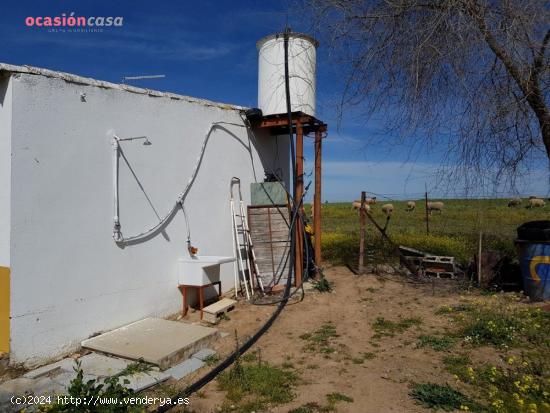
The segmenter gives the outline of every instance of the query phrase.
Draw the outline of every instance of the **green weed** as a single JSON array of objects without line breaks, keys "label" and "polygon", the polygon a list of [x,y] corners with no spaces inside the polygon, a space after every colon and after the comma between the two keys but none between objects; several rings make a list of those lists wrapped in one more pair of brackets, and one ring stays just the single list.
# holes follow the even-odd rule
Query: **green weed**
[{"label": "green weed", "polygon": [[502,365],[495,365],[488,363],[476,367],[460,365],[456,371],[456,378],[474,387],[478,393],[486,402],[488,411],[496,413],[502,412],[519,413],[550,413],[550,377],[548,360],[543,356],[504,356]]},{"label": "green weed", "polygon": [[218,355],[216,354],[211,354],[204,359],[204,364],[205,362],[206,366],[212,366],[218,363],[219,361],[220,360]]},{"label": "green weed", "polygon": [[397,322],[385,319],[384,317],[377,317],[375,321],[372,325],[373,328],[379,336],[393,336],[397,333],[401,333],[405,331],[411,327],[422,323],[422,319],[419,317],[412,317],[401,319]]},{"label": "green weed", "polygon": [[330,354],[337,350],[331,345],[333,339],[340,336],[336,333],[336,328],[331,322],[327,322],[318,329],[311,334],[309,333],[303,334],[299,337],[303,340],[308,341],[304,349],[305,350],[311,352],[317,351],[321,353]]},{"label": "green weed", "polygon": [[458,378],[465,380],[469,377],[467,366],[471,363],[471,361],[468,355],[462,354],[463,355],[450,355],[444,358],[443,360],[446,370]]},{"label": "green weed", "polygon": [[322,272],[321,271],[319,280],[314,283],[313,288],[322,293],[329,292],[331,292],[333,287],[332,288],[332,283],[326,278]]},{"label": "green weed", "polygon": [[445,351],[451,348],[454,344],[454,340],[447,336],[439,336],[425,335],[421,335],[417,344],[417,348],[423,348],[427,347],[431,348],[436,351]]},{"label": "green weed", "polygon": [[275,405],[290,402],[295,397],[292,388],[298,381],[298,377],[293,371],[276,367],[265,362],[248,364],[244,363],[235,363],[233,367],[228,371],[224,372],[218,377],[219,388],[227,392],[227,399],[233,403],[238,405],[238,411],[243,413],[258,410],[263,410],[268,405]]},{"label": "green weed", "polygon": [[474,304],[461,314],[452,315],[459,327],[457,334],[466,342],[475,345],[490,345],[504,348],[516,346],[527,346],[550,345],[550,341],[547,333],[550,329],[550,314],[538,308],[526,307],[519,307],[509,302],[509,298],[494,297],[484,302],[478,302]]},{"label": "green weed", "polygon": [[410,395],[421,404],[427,407],[435,409],[441,409],[446,411],[459,410],[473,410],[476,404],[469,399],[469,398],[457,390],[447,385],[444,386],[432,383],[423,383],[414,385]]},{"label": "green weed", "polygon": [[[81,400],[97,400],[97,398],[110,398],[117,399],[122,401],[133,396],[135,393],[131,388],[125,387],[131,382],[124,377],[135,373],[146,372],[150,370],[150,366],[140,360],[127,366],[126,368],[117,374],[100,381],[96,379],[84,380],[84,371],[82,370],[80,361],[76,361],[74,369],[76,376],[70,383],[67,392],[68,396],[74,398]],[[104,413],[119,412],[141,412],[145,410],[143,406],[128,404],[119,404],[115,406],[111,405],[102,405],[93,411]],[[80,411],[74,404],[68,403],[56,403],[40,406],[39,411],[53,413],[69,413]]]},{"label": "green weed", "polygon": [[341,393],[335,392],[328,394],[326,396],[329,405],[334,405],[339,402],[344,402],[351,403],[355,400],[352,398]]}]

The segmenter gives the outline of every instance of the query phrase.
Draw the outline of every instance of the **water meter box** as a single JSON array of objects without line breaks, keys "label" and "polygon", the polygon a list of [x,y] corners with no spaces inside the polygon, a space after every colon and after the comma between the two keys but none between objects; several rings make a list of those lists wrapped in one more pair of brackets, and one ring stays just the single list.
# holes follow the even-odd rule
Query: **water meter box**
[{"label": "water meter box", "polygon": [[251,204],[255,206],[287,205],[288,202],[286,190],[281,182],[265,182],[261,183],[251,183]]}]

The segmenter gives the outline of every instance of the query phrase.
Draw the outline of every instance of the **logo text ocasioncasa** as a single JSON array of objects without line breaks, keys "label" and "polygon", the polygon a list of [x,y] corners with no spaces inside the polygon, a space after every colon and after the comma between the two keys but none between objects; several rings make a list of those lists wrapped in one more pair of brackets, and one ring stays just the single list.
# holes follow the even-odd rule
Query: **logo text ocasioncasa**
[{"label": "logo text ocasioncasa", "polygon": [[123,17],[101,16],[75,16],[75,12],[69,13],[71,14],[63,13],[59,16],[29,16],[25,18],[25,22],[26,26],[31,27],[35,26],[38,27],[110,27],[112,26],[119,27],[123,26]]}]

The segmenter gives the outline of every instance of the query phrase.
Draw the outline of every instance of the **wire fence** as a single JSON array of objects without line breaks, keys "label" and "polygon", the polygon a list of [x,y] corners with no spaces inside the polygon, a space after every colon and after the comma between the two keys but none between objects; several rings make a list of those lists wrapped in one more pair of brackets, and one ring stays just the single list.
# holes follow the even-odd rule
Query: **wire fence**
[{"label": "wire fence", "polygon": [[[517,254],[515,244],[517,226],[529,221],[550,219],[550,206],[547,201],[545,206],[530,208],[528,199],[524,197],[519,205],[508,206],[509,199],[495,198],[471,198],[455,199],[433,198],[428,192],[428,202],[437,201],[442,202],[442,208],[426,212],[425,193],[415,198],[409,197],[405,199],[416,199],[413,208],[407,201],[397,199],[391,194],[379,194],[367,192],[368,197],[377,197],[376,203],[369,205],[371,217],[383,227],[387,217],[382,208],[386,204],[392,205],[387,231],[388,236],[397,244],[417,249],[431,254],[455,257],[458,263],[464,266],[478,253],[480,234],[483,251],[495,251],[516,260]],[[325,259],[338,264],[357,263],[359,254],[359,215],[357,210],[353,208],[351,202],[345,203],[325,203],[322,207],[323,234],[322,238],[323,254]],[[397,259],[392,249],[384,240],[377,229],[367,220],[365,249],[368,259],[378,262],[385,262]]]}]

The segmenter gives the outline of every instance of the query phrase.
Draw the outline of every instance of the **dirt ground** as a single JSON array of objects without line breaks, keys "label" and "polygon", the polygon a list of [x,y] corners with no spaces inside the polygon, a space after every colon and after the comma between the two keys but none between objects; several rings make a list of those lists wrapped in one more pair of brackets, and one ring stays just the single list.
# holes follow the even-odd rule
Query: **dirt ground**
[{"label": "dirt ground", "polygon": [[[409,395],[411,384],[415,382],[454,383],[452,376],[443,369],[442,359],[447,353],[417,347],[419,335],[441,333],[450,328],[449,319],[434,313],[440,306],[457,304],[463,294],[470,295],[453,280],[439,280],[435,285],[410,283],[398,276],[355,275],[344,267],[330,267],[325,270],[326,277],[334,284],[332,293],[307,292],[302,302],[287,306],[271,328],[250,350],[260,349],[262,359],[274,365],[291,364],[302,380],[295,388],[296,397],[291,403],[270,407],[269,412],[286,412],[310,402],[325,403],[327,394],[337,392],[352,398],[353,402],[339,402],[335,407],[337,412],[416,412],[429,411],[414,402]],[[222,359],[235,348],[235,330],[241,341],[255,331],[272,313],[274,306],[254,306],[241,302],[229,315],[229,320],[222,320],[217,328],[231,334],[220,340],[215,348]],[[311,333],[328,322],[334,325],[339,336],[333,340],[338,351],[328,354],[304,351],[305,341],[300,335]],[[191,397],[189,409],[195,412],[219,412],[225,396],[215,379]],[[395,321],[402,317],[421,317],[422,322],[393,337],[376,338],[372,326],[377,317]],[[171,385],[182,388],[209,370],[205,367],[186,380]],[[479,350],[473,356],[483,360],[496,358],[495,352]],[[358,360],[363,353],[374,353],[371,359]],[[187,315],[184,321],[198,319],[198,313]]]}]

